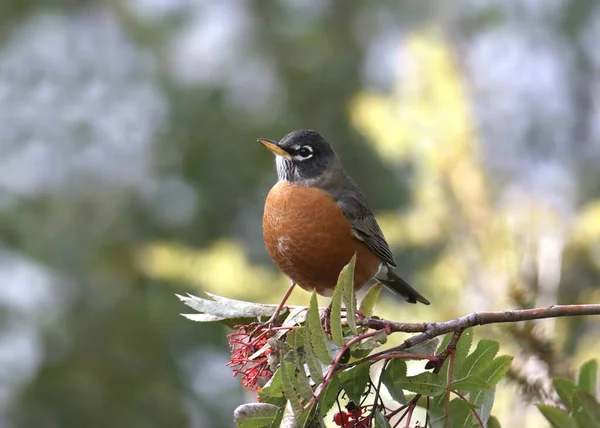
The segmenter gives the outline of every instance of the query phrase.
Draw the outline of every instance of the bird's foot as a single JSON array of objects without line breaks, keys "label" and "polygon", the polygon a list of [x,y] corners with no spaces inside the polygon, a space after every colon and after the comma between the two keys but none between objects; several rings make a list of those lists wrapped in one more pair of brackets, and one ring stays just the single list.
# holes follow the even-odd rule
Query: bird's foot
[{"label": "bird's foot", "polygon": [[279,320],[279,314],[275,313],[269,320],[262,322],[254,322],[249,325],[251,332],[250,337],[255,336],[263,332],[270,332],[277,328],[283,326]]}]

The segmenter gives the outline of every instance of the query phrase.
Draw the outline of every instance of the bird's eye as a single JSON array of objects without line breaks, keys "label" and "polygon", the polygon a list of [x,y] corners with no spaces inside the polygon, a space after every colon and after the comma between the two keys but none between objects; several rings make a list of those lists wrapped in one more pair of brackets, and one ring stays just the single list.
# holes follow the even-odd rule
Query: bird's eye
[{"label": "bird's eye", "polygon": [[298,151],[298,155],[302,158],[309,158],[312,154],[313,152],[311,147],[309,146],[302,146]]}]

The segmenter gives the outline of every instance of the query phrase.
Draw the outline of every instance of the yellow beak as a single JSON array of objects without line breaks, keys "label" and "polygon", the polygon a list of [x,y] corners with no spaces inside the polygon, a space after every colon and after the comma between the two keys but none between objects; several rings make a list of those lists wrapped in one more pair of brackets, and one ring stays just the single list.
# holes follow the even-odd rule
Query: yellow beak
[{"label": "yellow beak", "polygon": [[278,146],[276,142],[268,139],[261,138],[257,140],[260,143],[270,151],[275,154],[275,155],[280,156],[288,160],[292,160],[292,158],[290,154],[283,149]]}]

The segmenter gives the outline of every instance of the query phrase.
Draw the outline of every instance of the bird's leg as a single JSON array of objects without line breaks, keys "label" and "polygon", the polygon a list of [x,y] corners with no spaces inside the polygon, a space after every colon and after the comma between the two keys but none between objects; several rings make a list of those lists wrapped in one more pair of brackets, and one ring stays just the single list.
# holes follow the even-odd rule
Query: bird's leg
[{"label": "bird's leg", "polygon": [[292,281],[282,299],[271,318],[265,322],[262,322],[254,324],[256,327],[254,330],[255,332],[261,329],[265,328],[269,330],[274,327],[278,327],[281,325],[279,319],[280,313],[293,290],[296,284],[294,281]]}]

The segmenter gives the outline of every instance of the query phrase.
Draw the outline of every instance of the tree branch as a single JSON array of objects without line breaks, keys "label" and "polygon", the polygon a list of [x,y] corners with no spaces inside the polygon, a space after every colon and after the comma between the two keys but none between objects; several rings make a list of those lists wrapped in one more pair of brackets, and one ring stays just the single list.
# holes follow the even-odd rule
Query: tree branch
[{"label": "tree branch", "polygon": [[[359,324],[373,329],[380,330],[388,327],[391,332],[420,333],[407,339],[400,345],[369,356],[365,360],[379,357],[391,353],[397,353],[438,336],[451,332],[461,331],[467,328],[482,325],[501,323],[526,321],[530,320],[552,318],[569,316],[600,315],[600,304],[586,304],[582,305],[554,305],[544,308],[538,308],[517,310],[478,312],[457,319],[436,323],[403,323],[371,318],[366,318],[356,321]],[[363,360],[352,363],[357,364]]]}]

